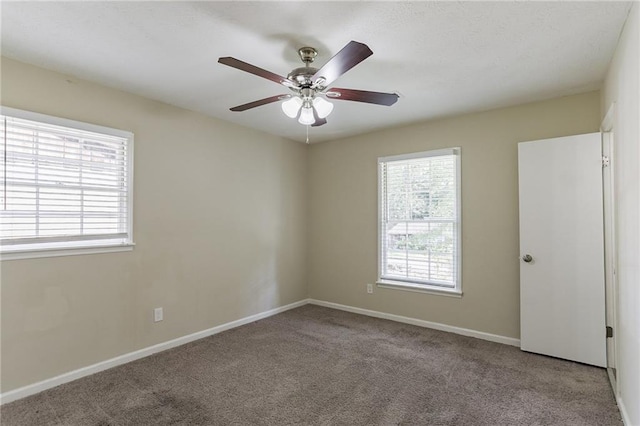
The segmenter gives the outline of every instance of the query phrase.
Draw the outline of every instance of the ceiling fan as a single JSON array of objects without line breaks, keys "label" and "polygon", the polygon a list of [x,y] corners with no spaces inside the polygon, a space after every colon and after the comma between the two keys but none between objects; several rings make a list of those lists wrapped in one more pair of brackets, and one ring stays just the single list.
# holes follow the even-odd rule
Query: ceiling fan
[{"label": "ceiling fan", "polygon": [[397,101],[399,96],[395,93],[387,93],[329,87],[340,76],[373,54],[367,45],[355,41],[351,41],[319,69],[310,66],[317,55],[316,49],[309,47],[302,47],[297,51],[305,66],[294,69],[285,77],[276,74],[232,57],[220,57],[218,62],[278,83],[288,88],[292,93],[273,96],[230,108],[231,111],[238,112],[280,101],[283,112],[290,118],[298,118],[298,122],[304,125],[319,126],[326,124],[326,118],[333,109],[333,104],[324,99],[354,101],[389,106],[393,105]]}]

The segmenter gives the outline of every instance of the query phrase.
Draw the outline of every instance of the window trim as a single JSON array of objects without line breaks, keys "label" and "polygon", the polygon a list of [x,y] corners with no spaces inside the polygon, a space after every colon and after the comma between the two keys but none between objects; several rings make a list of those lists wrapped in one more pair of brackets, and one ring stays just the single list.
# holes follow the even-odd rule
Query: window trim
[{"label": "window trim", "polygon": [[68,240],[60,242],[36,243],[13,245],[0,245],[0,261],[60,256],[131,251],[135,245],[133,238],[133,217],[134,201],[133,194],[134,156],[134,136],[132,132],[84,122],[3,106],[0,106],[0,115],[7,116],[85,131],[120,137],[127,139],[127,186],[128,208],[126,219],[127,237],[125,241],[119,240],[98,239],[76,240],[72,237]]},{"label": "window trim", "polygon": [[[458,297],[462,297],[462,215],[461,200],[462,196],[461,179],[461,147],[455,147],[381,157],[377,161],[378,185],[377,220],[377,274],[376,287],[395,289],[439,295]],[[419,282],[393,280],[382,278],[382,265],[383,261],[382,238],[383,218],[382,209],[383,175],[381,171],[381,164],[392,161],[399,161],[411,159],[432,157],[453,154],[456,158],[455,164],[456,176],[456,260],[455,264],[456,272],[456,278],[455,287],[451,288]]]}]

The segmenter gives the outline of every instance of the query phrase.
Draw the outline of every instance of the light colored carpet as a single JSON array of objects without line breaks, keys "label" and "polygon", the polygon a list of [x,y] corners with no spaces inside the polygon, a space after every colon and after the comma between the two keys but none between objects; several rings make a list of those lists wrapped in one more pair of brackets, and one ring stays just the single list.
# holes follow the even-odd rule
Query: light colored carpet
[{"label": "light colored carpet", "polygon": [[604,369],[522,352],[517,348],[476,339],[315,306],[308,305],[58,387],[1,407],[2,425],[285,425],[295,424],[326,425],[621,425],[621,420]]}]

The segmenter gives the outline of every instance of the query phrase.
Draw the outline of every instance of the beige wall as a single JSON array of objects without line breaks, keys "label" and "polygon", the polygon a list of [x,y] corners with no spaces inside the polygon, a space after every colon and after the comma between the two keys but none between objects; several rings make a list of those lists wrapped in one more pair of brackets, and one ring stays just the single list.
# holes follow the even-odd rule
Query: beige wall
[{"label": "beige wall", "polygon": [[[519,284],[517,142],[598,131],[600,110],[598,92],[585,94],[387,130],[311,146],[309,158],[309,275],[310,297],[317,299],[511,337],[519,338]],[[462,299],[393,289],[377,288],[371,296],[365,292],[365,283],[374,283],[377,277],[377,157],[428,150],[461,146],[462,183]]]},{"label": "beige wall", "polygon": [[[597,131],[600,119],[599,96],[597,92],[409,126],[341,140],[306,146],[11,60],[2,59],[2,105],[128,130],[135,132],[134,233],[137,248],[132,252],[1,262],[2,330],[2,392],[168,340],[309,297],[517,338],[519,334],[518,233],[517,202],[517,142]],[[463,255],[463,298],[457,298],[378,288],[367,296],[364,284],[375,282],[377,270],[377,199],[376,157],[461,145],[462,149]],[[165,321],[152,323],[152,309],[159,305],[165,308]]]},{"label": "beige wall", "polygon": [[[2,105],[132,131],[135,135],[134,216],[135,249],[131,252],[10,261],[1,262],[2,322],[2,393],[131,351],[304,299],[307,295],[306,278],[306,146],[156,102],[3,58],[2,63]],[[164,306],[164,322],[152,323],[152,309]]]},{"label": "beige wall", "polygon": [[616,211],[618,267],[618,286],[617,321],[615,334],[617,342],[617,375],[621,410],[626,413],[629,425],[640,425],[640,168],[640,67],[639,63],[640,39],[640,4],[636,3],[631,10],[623,31],[605,82],[602,99],[603,105],[602,112],[603,118],[611,104],[615,102],[614,137],[614,156]]}]

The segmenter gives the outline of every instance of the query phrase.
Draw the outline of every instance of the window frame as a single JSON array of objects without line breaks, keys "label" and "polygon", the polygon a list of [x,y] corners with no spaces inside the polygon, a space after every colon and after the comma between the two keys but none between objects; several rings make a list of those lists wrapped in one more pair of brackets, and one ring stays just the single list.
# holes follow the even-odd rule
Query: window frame
[{"label": "window frame", "polygon": [[0,115],[78,130],[125,138],[127,142],[127,155],[126,159],[127,179],[127,190],[126,235],[124,241],[112,239],[97,239],[77,240],[72,236],[62,241],[41,242],[18,244],[0,245],[0,260],[15,260],[46,257],[50,257],[131,251],[135,245],[133,238],[133,215],[134,201],[133,196],[134,152],[134,133],[127,131],[48,115],[4,106],[0,106]]},{"label": "window frame", "polygon": [[[378,287],[457,297],[462,297],[462,217],[461,196],[462,192],[461,183],[461,147],[453,147],[382,157],[378,157],[377,164],[378,181],[377,224],[377,250],[378,254],[377,263],[378,267],[376,285]],[[455,225],[456,233],[455,237],[456,245],[455,252],[456,260],[454,265],[455,269],[455,284],[453,288],[428,283],[397,280],[383,278],[383,221],[384,217],[383,208],[383,180],[382,165],[389,162],[434,157],[454,154],[455,158],[456,188],[456,218]]]}]

